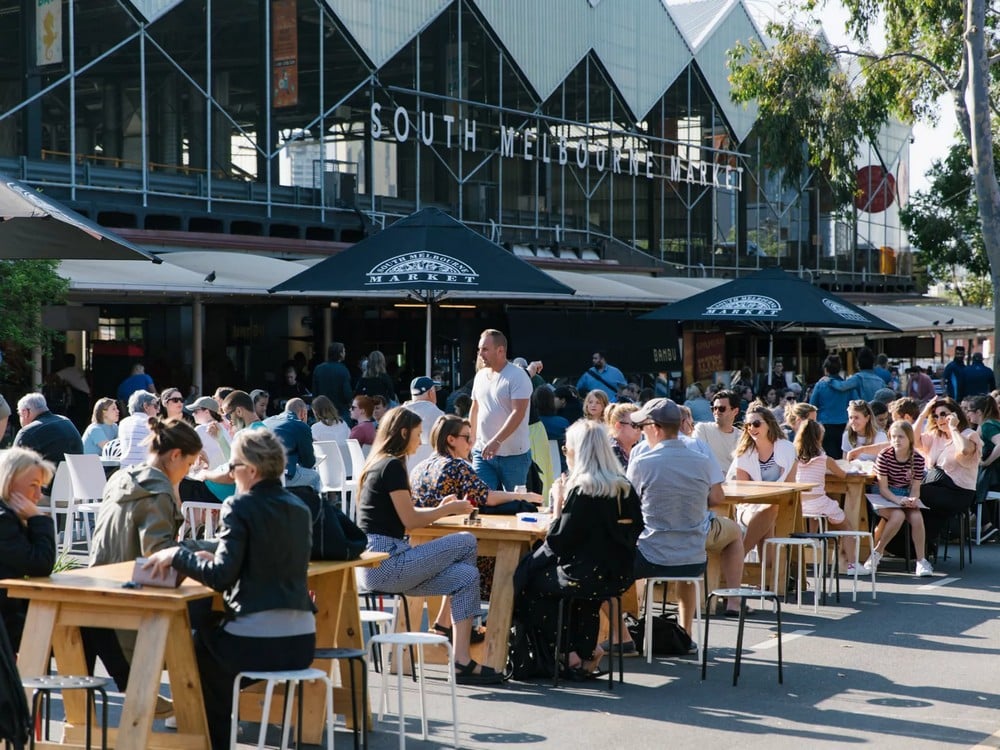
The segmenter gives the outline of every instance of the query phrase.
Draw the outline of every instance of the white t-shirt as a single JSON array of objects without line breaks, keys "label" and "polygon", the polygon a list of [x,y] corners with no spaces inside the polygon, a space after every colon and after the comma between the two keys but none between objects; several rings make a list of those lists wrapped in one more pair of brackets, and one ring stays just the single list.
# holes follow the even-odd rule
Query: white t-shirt
[{"label": "white t-shirt", "polygon": [[[499,373],[485,366],[476,374],[472,391],[472,400],[477,404],[476,449],[483,450],[488,442],[498,433],[512,411],[514,400],[529,400],[532,394],[532,384],[530,378],[523,369],[509,362]],[[528,409],[514,432],[501,445],[496,455],[501,456],[520,455],[530,450],[530,433],[528,419]]]},{"label": "white t-shirt", "polygon": [[222,445],[222,441],[228,446],[230,442],[229,436],[222,424],[218,424],[217,437],[210,436],[208,424],[197,424],[195,430],[201,439],[202,446],[208,458],[209,466],[213,468],[217,467],[227,462],[227,458]]},{"label": "white t-shirt", "polygon": [[740,435],[740,430],[735,428],[729,433],[723,433],[715,422],[700,422],[695,425],[693,433],[694,437],[706,443],[711,450],[723,472],[727,472],[732,462],[732,455],[736,448]]},{"label": "white t-shirt", "polygon": [[[841,448],[844,454],[855,448],[864,446],[869,444],[863,435],[856,436],[856,444],[851,446],[847,430],[845,430],[842,436],[842,443]],[[888,442],[888,438],[885,432],[881,430],[877,430],[872,445]],[[857,460],[868,461],[874,461],[877,457],[876,453],[863,452],[856,457]]]},{"label": "white t-shirt", "polygon": [[444,412],[433,403],[429,401],[420,399],[416,399],[405,402],[403,406],[421,416],[422,440],[423,444],[429,444],[431,430],[435,422]]},{"label": "white t-shirt", "polygon": [[344,442],[350,437],[350,429],[346,423],[342,421],[331,425],[327,425],[322,422],[316,422],[311,426],[311,430],[314,442],[333,441]]}]

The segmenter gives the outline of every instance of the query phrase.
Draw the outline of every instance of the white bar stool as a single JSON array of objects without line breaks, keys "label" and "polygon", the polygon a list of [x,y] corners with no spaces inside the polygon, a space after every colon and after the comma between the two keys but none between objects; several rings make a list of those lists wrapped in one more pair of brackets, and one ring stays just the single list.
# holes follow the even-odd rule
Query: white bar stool
[{"label": "white bar stool", "polygon": [[[857,593],[858,573],[863,570],[860,565],[860,543],[862,539],[867,538],[872,550],[875,546],[872,532],[851,530],[833,530],[826,532],[828,536],[840,538],[855,538],[855,549],[854,572],[852,578],[852,602],[857,600]],[[871,571],[872,597],[874,601],[876,598],[876,569],[873,565]]]},{"label": "white bar stool", "polygon": [[[702,641],[701,618],[702,600],[702,575],[696,576],[664,577],[646,578],[645,613],[645,624],[644,645],[648,665],[652,663],[653,603],[655,584],[661,582],[666,584],[672,581],[680,583],[692,583],[695,587],[695,604],[696,608],[694,623],[696,633],[695,640],[697,660],[701,662]],[[665,585],[664,596],[664,602],[667,594]]]},{"label": "white bar stool", "polygon": [[[459,749],[458,736],[457,703],[454,652],[447,636],[430,633],[408,632],[377,634],[370,638],[368,643],[369,659],[375,646],[382,645],[392,647],[394,663],[398,665],[396,672],[397,682],[399,729],[399,750],[405,749],[405,718],[403,702],[403,676],[402,661],[404,648],[416,646],[418,658],[411,665],[419,684],[421,723],[423,740],[428,741],[428,726],[425,701],[424,664],[424,645],[444,646],[448,653],[448,672],[451,691],[453,734],[453,748]],[[380,705],[378,719],[382,721],[387,704],[388,694],[388,671],[383,671]]]},{"label": "white bar stool", "polygon": [[[772,537],[763,540],[761,562],[761,580],[760,589],[765,590],[765,583],[767,551],[769,545],[773,545],[775,549],[775,563],[773,567],[772,586],[772,591],[779,591],[778,580],[780,565],[780,556],[782,548],[797,548],[797,568],[798,572],[796,577],[797,607],[803,606],[801,599],[803,587],[804,559],[803,550],[807,547],[813,550],[814,560],[818,559],[821,553],[821,545],[817,540],[805,538],[781,537]],[[818,614],[818,603],[820,591],[819,567],[814,565],[814,590],[814,612]]]},{"label": "white bar stool", "polygon": [[333,680],[323,670],[312,668],[298,670],[276,671],[253,671],[241,672],[235,677],[233,685],[233,707],[231,717],[230,750],[236,750],[238,739],[239,709],[239,699],[242,679],[266,681],[266,685],[257,748],[263,750],[269,719],[274,686],[282,682],[285,686],[285,700],[280,750],[287,750],[291,720],[292,707],[295,700],[294,692],[299,689],[297,732],[298,736],[297,747],[301,747],[302,717],[301,683],[316,680],[323,681],[326,687],[325,713],[327,740],[327,748],[333,749],[334,745]]}]

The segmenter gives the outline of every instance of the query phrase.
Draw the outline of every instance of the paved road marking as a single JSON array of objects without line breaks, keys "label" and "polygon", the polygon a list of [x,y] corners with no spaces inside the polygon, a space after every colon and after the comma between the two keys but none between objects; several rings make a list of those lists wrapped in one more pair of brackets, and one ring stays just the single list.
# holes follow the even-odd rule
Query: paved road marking
[{"label": "paved road marking", "polygon": [[961,578],[953,577],[946,577],[928,584],[922,585],[918,587],[918,590],[928,590],[949,584],[959,580]]},{"label": "paved road marking", "polygon": [[997,732],[985,739],[980,743],[970,749],[972,750],[995,750],[1000,747],[1000,731]]},{"label": "paved road marking", "polygon": [[[782,633],[782,642],[783,646],[789,642],[796,639],[815,632],[812,630],[797,630],[789,633]],[[749,650],[755,651],[768,649],[777,647],[777,638],[775,637],[755,645],[749,647]]]}]

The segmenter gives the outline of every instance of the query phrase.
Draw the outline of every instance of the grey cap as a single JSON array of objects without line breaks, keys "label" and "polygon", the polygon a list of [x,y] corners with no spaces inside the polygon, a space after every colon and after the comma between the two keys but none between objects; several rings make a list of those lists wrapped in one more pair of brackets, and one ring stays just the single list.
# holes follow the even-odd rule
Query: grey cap
[{"label": "grey cap", "polygon": [[527,369],[528,363],[525,358],[521,357],[517,357],[512,360],[513,365],[523,368],[521,369]]},{"label": "grey cap", "polygon": [[679,407],[673,400],[665,398],[657,398],[646,402],[644,406],[629,416],[633,423],[639,423],[649,420],[661,425],[679,425],[681,421],[681,413]]},{"label": "grey cap", "polygon": [[199,409],[206,409],[218,413],[220,410],[217,401],[211,397],[203,396],[195,400],[187,409],[192,412]]}]

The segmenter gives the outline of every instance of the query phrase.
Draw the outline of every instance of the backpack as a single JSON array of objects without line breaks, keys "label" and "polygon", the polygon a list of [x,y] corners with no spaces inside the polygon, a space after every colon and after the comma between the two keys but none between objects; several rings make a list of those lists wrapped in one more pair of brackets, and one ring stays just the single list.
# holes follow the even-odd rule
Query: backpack
[{"label": "backpack", "polygon": [[536,678],[553,678],[555,671],[555,659],[552,650],[537,630],[515,617],[512,623],[509,640],[507,667],[504,674],[505,678],[517,681],[524,681]]},{"label": "backpack", "polygon": [[313,519],[312,536],[311,560],[337,560],[344,561],[357,559],[367,546],[367,535],[333,503],[323,498],[312,487],[304,486],[285,488],[301,499],[309,508]]}]

